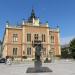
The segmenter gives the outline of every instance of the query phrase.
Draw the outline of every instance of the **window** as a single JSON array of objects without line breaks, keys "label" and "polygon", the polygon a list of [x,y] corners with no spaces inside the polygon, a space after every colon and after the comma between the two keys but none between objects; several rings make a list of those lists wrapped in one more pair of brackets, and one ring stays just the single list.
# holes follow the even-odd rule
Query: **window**
[{"label": "window", "polygon": [[13,48],[13,55],[17,55],[17,48]]},{"label": "window", "polygon": [[27,42],[31,42],[31,34],[29,32],[27,35]]},{"label": "window", "polygon": [[43,48],[43,55],[46,56],[46,48]]},{"label": "window", "polygon": [[17,42],[18,40],[18,34],[13,34],[13,42]]},{"label": "window", "polygon": [[34,34],[34,40],[38,40],[38,34]]},{"label": "window", "polygon": [[45,34],[42,34],[42,42],[45,42]]},{"label": "window", "polygon": [[31,48],[27,48],[27,55],[31,55]]},{"label": "window", "polygon": [[55,52],[55,48],[53,46],[50,51],[50,54],[51,52],[54,56]]},{"label": "window", "polygon": [[54,43],[54,36],[51,36],[51,43]]}]

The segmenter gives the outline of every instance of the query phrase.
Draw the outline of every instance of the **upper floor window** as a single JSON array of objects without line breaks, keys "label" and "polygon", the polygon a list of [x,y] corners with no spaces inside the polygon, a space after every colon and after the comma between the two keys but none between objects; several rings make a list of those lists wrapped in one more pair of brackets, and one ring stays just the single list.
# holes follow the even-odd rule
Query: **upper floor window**
[{"label": "upper floor window", "polygon": [[51,43],[54,43],[54,36],[51,36]]},{"label": "upper floor window", "polygon": [[31,42],[31,34],[29,32],[27,35],[27,42]]},{"label": "upper floor window", "polygon": [[17,48],[13,48],[13,55],[17,55]]},{"label": "upper floor window", "polygon": [[45,42],[45,34],[42,34],[42,42]]},{"label": "upper floor window", "polygon": [[34,40],[38,40],[38,34],[34,34]]},{"label": "upper floor window", "polygon": [[27,48],[27,55],[31,55],[31,48]]},{"label": "upper floor window", "polygon": [[18,34],[13,34],[13,42],[17,42],[18,40]]}]

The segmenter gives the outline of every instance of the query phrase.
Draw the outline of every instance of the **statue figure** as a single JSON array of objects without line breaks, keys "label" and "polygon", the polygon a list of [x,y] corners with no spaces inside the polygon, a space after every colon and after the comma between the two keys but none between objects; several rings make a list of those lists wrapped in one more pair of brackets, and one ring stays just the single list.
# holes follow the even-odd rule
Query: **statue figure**
[{"label": "statue figure", "polygon": [[38,41],[37,40],[37,45],[35,41],[34,45],[35,43],[36,45],[35,46],[35,63],[34,61],[35,65],[35,70],[36,68],[37,72],[42,65],[41,56],[41,51],[43,47],[41,43],[41,41]]},{"label": "statue figure", "polygon": [[40,61],[41,51],[41,44],[38,44],[35,48],[35,59],[38,61]]}]

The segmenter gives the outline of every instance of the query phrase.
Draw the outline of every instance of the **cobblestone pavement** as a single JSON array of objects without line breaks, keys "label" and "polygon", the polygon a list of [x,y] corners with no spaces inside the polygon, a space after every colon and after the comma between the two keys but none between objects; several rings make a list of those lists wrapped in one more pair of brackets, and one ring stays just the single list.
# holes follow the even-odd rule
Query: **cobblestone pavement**
[{"label": "cobblestone pavement", "polygon": [[43,73],[26,73],[27,68],[29,67],[33,67],[35,65],[32,63],[28,63],[14,64],[10,65],[6,64],[0,64],[0,75],[75,75],[75,61],[71,60],[59,60],[61,61],[57,61],[50,63],[43,63],[43,66],[46,67],[46,66],[53,70],[53,72]]}]

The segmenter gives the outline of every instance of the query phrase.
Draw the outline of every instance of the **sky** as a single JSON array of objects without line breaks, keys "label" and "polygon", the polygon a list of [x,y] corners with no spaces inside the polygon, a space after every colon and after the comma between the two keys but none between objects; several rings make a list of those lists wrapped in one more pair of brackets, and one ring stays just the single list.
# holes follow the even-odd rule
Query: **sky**
[{"label": "sky", "polygon": [[49,24],[49,27],[54,27],[54,28],[58,25],[60,28],[60,33],[61,43],[64,44],[68,43],[71,39],[75,37],[75,0],[0,0],[0,40],[4,39],[3,38],[5,28],[6,24],[6,21],[10,21],[9,22],[11,26],[18,24],[20,24],[21,23],[23,18],[26,20],[27,20],[31,13],[32,8],[34,8],[37,18],[38,16],[39,18],[42,23],[46,23],[47,20]]}]

